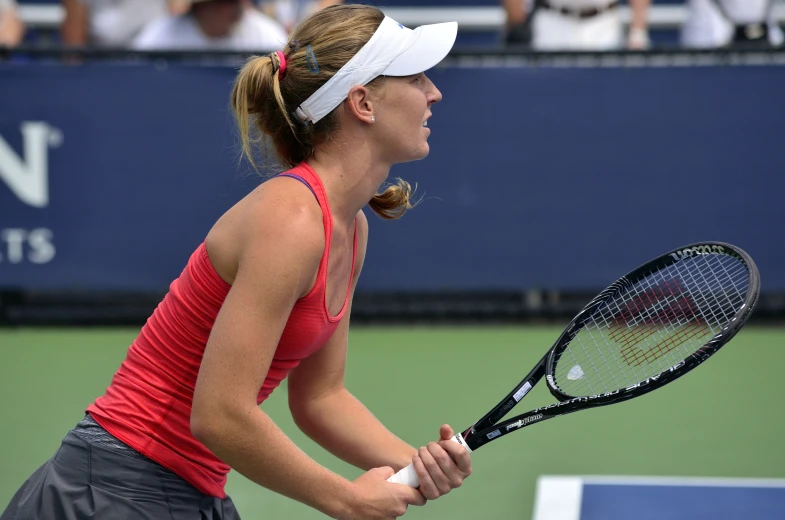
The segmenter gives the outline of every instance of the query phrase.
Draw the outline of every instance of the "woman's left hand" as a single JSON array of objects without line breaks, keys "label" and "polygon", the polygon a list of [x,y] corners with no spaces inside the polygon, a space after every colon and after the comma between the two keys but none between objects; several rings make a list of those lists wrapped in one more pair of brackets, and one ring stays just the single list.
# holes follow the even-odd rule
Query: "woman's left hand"
[{"label": "woman's left hand", "polygon": [[413,457],[413,463],[420,482],[419,490],[426,499],[435,499],[462,485],[464,479],[471,474],[471,456],[465,448],[451,439],[455,434],[452,428],[447,425],[442,425],[440,429],[440,440],[421,447]]}]

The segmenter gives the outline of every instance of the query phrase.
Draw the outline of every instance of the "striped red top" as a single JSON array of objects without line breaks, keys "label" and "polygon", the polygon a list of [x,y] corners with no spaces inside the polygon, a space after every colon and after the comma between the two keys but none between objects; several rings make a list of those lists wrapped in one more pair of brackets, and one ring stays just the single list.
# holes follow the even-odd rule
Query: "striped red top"
[{"label": "striped red top", "polygon": [[[203,242],[191,256],[181,275],[171,284],[170,289],[128,350],[126,357],[105,393],[86,409],[107,431],[128,445],[177,474],[207,495],[222,498],[226,496],[224,488],[230,468],[191,435],[190,419],[194,389],[205,346],[217,314],[231,286],[214,271]],[[320,348],[335,331],[346,310],[350,292],[348,287],[343,308],[337,316],[330,316],[326,300],[327,271],[332,232],[332,220],[324,188],[319,178],[308,165],[302,164],[289,172],[302,178],[309,184],[322,210],[325,239],[325,249],[320,262],[314,287],[307,295],[296,302],[281,337],[269,370],[258,394],[257,402],[261,404],[300,361]],[[351,274],[353,278],[356,252],[356,226]]]}]

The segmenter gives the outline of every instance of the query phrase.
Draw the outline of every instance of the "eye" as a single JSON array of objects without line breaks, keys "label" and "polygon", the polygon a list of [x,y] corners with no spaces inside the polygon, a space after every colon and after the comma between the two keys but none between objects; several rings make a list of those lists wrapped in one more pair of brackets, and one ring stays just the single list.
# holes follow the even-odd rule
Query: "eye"
[{"label": "eye", "polygon": [[422,78],[422,73],[415,75],[412,80],[412,83],[416,83],[414,84],[421,82]]}]

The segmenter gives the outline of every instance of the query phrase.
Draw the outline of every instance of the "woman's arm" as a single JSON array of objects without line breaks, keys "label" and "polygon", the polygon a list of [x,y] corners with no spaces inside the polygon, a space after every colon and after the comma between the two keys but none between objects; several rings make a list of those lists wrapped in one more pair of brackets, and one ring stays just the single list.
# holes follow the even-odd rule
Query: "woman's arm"
[{"label": "woman's arm", "polygon": [[394,435],[355,397],[346,388],[335,388],[307,403],[299,403],[291,405],[292,395],[290,390],[290,403],[295,421],[300,429],[316,442],[339,458],[359,468],[366,469],[383,466],[388,466],[397,471],[410,463],[417,450]]},{"label": "woman's arm", "polygon": [[440,431],[440,440],[416,450],[389,431],[366,407],[345,388],[344,381],[351,303],[366,251],[368,223],[363,213],[358,216],[358,251],[353,284],[348,307],[339,327],[325,346],[316,353],[302,361],[289,375],[289,405],[296,423],[300,429],[316,442],[341,459],[363,469],[381,466],[388,466],[398,470],[413,462],[420,478],[420,490],[427,499],[434,499],[461,485],[464,478],[471,473],[471,459],[463,448],[449,440],[453,433],[445,424]]},{"label": "woman's arm", "polygon": [[304,503],[334,518],[389,518],[391,511],[402,514],[407,505],[425,502],[416,490],[404,490],[383,481],[389,470],[365,475],[353,483],[319,465],[300,450],[257,405],[256,398],[269,367],[283,329],[296,300],[309,289],[323,250],[324,240],[319,209],[309,211],[276,193],[274,197],[262,195],[252,212],[247,212],[236,226],[243,231],[232,235],[238,270],[226,299],[219,313],[206,346],[194,393],[191,427],[194,436],[226,463],[251,480],[269,489]]},{"label": "woman's arm", "polygon": [[348,341],[350,317],[354,292],[363,264],[367,246],[368,224],[364,213],[360,212],[357,218],[357,252],[351,290],[345,314],[338,328],[328,342],[318,351],[302,361],[298,367],[291,372],[288,378],[289,405],[294,419],[299,428],[316,442],[341,459],[359,468],[368,469],[381,466],[389,466],[397,470],[409,464],[416,450],[393,434],[357,399],[344,387],[344,378]]}]

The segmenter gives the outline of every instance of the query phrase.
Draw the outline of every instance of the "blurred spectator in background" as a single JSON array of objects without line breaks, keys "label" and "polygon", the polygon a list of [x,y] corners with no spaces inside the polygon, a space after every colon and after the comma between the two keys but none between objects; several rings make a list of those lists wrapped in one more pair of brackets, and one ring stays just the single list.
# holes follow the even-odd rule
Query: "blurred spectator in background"
[{"label": "blurred spectator in background", "polygon": [[505,34],[505,43],[512,45],[531,45],[532,41],[531,26],[531,22],[536,11],[536,3],[531,0],[502,0],[502,6],[505,12],[506,17]]},{"label": "blurred spectator in background", "polygon": [[339,5],[343,3],[343,0],[262,0],[260,4],[263,11],[283,24],[287,31],[291,31],[299,22],[312,13],[332,5]]},{"label": "blurred spectator in background", "polygon": [[147,25],[131,45],[137,50],[229,50],[254,52],[281,49],[288,39],[288,33],[281,24],[259,11],[249,0],[191,0],[187,10],[183,14],[166,16]]},{"label": "blurred spectator in background", "polygon": [[63,44],[75,46],[92,46],[127,47],[144,26],[153,20],[169,13],[168,0],[62,0],[65,16],[61,29]]},{"label": "blurred spectator in background", "polygon": [[18,15],[15,0],[0,0],[0,47],[13,47],[19,44],[24,34],[24,27]]},{"label": "blurred spectator in background", "polygon": [[596,51],[624,49],[641,50],[649,47],[649,41],[647,17],[651,0],[629,0],[631,11],[630,28],[625,39],[622,20],[618,9],[620,0],[502,0],[507,19],[506,43],[510,45],[520,44],[532,46],[535,50],[552,51],[563,50]]},{"label": "blurred spectator in background", "polygon": [[687,19],[681,30],[681,42],[683,46],[691,48],[716,48],[728,46],[742,47],[767,47],[783,45],[783,32],[774,19],[772,6],[775,3],[771,0],[688,0],[687,9]]}]

